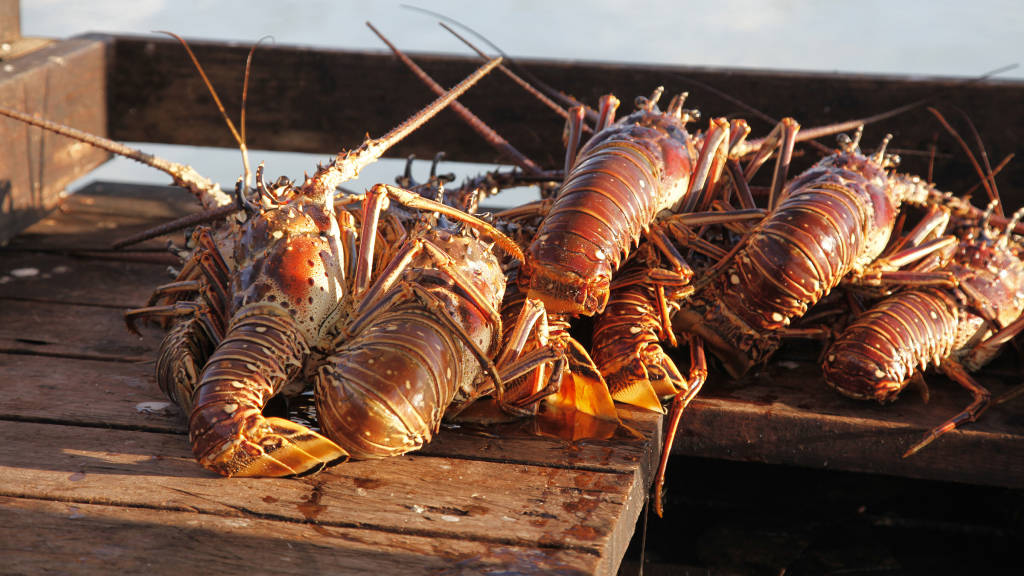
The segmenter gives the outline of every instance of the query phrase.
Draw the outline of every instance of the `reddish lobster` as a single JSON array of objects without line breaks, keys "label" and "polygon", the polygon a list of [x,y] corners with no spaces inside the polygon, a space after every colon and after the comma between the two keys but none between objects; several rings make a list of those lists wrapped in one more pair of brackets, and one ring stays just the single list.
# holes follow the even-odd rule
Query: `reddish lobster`
[{"label": "reddish lobster", "polygon": [[[127,314],[130,327],[139,317],[177,318],[161,346],[157,375],[161,388],[189,413],[190,441],[199,463],[224,475],[284,475],[312,471],[351,453],[378,456],[417,448],[436,430],[441,415],[458,392],[470,397],[489,380],[500,381],[491,361],[501,329],[497,311],[505,279],[488,242],[467,230],[433,227],[411,233],[411,242],[375,249],[379,216],[389,198],[422,211],[439,212],[488,236],[519,258],[518,247],[489,225],[460,211],[395,187],[375,186],[357,214],[334,202],[335,188],[457,97],[498,63],[493,60],[423,111],[379,140],[367,140],[357,151],[342,153],[298,186],[283,179],[272,187],[263,182],[261,166],[254,191],[239,181],[233,199],[188,168],[145,155],[112,142],[10,111],[0,113],[135,158],[170,174],[178,184],[186,185],[215,216],[242,213],[194,235],[196,242],[175,282],[158,288],[147,307]],[[398,364],[404,376],[397,397],[379,389],[380,379],[339,378],[340,370],[361,353],[366,366],[374,361],[364,352],[396,329],[421,330],[425,335],[414,350],[427,363]],[[322,425],[332,439],[284,419],[261,415],[269,398],[313,374],[327,404],[321,403]],[[331,400],[373,393],[377,399],[331,413]],[[452,266],[457,257],[474,270],[470,280]],[[388,265],[375,273],[374,258]],[[329,356],[327,367],[317,370],[324,356]]]}]

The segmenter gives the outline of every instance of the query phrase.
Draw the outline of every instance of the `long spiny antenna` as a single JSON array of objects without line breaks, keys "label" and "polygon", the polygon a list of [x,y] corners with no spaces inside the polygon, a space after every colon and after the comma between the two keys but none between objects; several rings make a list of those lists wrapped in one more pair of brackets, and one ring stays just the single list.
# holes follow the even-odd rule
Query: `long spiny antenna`
[{"label": "long spiny antenna", "polygon": [[248,80],[252,56],[258,43],[251,48],[246,60],[245,77],[243,87],[243,100],[241,117],[242,133],[238,131],[228,115],[220,99],[218,94],[188,43],[178,34],[167,31],[154,31],[157,33],[164,34],[174,38],[183,46],[197,71],[200,75],[222,116],[238,145],[242,155],[244,174],[244,185],[247,190],[251,181],[251,172],[246,143],[244,138],[245,128],[245,103],[247,96]]},{"label": "long spiny antenna", "polygon": [[175,185],[185,188],[198,198],[204,209],[211,209],[233,203],[232,197],[220,190],[219,186],[199,174],[189,166],[166,160],[112,140],[57,123],[12,110],[0,108],[0,115],[5,116],[54,133],[71,138],[109,152],[141,163],[168,174],[173,180]]},{"label": "long spiny antenna", "polygon": [[[981,177],[989,182],[997,198],[999,197],[998,189],[995,180],[995,174],[990,163],[984,143],[976,127],[971,119],[966,112],[956,106],[952,107],[962,116],[968,127],[975,141],[985,172]],[[1000,215],[1004,215],[1001,203],[999,209]]]},{"label": "long spiny antenna", "polygon": [[[987,173],[982,167],[970,147],[940,112],[935,107],[928,107],[927,109],[955,139],[965,153],[976,172],[981,179],[981,183],[988,195],[990,200],[999,200],[998,192],[990,181],[989,175],[991,172],[991,168]],[[1004,216],[1000,202],[996,209],[996,214],[1000,216]]]},{"label": "long spiny antenna", "polygon": [[596,112],[574,98],[555,89],[539,79],[531,73],[520,66],[499,47],[484,36],[463,23],[443,14],[426,9],[406,4],[400,4],[402,8],[419,12],[448,22],[463,29],[483,42],[502,57],[511,65],[516,67],[524,77],[541,90],[568,107],[579,106],[584,106],[590,120],[596,118]]},{"label": "long spiny antenna", "polygon": [[[515,164],[531,174],[539,174],[544,171],[534,162],[521,153],[505,139],[464,106],[457,102],[451,102],[452,109],[493,147],[510,157]],[[403,53],[378,30],[370,22],[365,23],[416,76],[436,93],[443,94],[443,88],[438,84],[407,56]],[[502,58],[498,58],[495,62],[500,62]]]},{"label": "long spiny antenna", "polygon": [[[503,64],[499,66],[499,70],[505,74],[511,79],[546,106],[565,119],[569,119],[569,112],[527,81],[512,71]],[[486,54],[467,39],[443,22],[439,22],[439,25],[458,39],[484,59],[490,58]],[[590,132],[591,130],[585,123],[582,127],[584,132]]]},{"label": "long spiny antenna", "polygon": [[332,163],[320,169],[312,179],[307,178],[303,187],[312,186],[325,195],[331,195],[337,186],[358,176],[359,171],[382,156],[386,151],[449,105],[501,62],[501,58],[496,58],[486,63],[452,89],[444,93],[430,104],[380,138],[374,139],[366,139],[360,147],[353,151],[339,153]]}]

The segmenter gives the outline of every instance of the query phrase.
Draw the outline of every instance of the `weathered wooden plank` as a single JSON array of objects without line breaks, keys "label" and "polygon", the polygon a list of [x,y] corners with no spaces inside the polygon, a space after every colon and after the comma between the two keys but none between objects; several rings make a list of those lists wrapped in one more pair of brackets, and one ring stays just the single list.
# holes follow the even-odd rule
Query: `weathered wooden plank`
[{"label": "weathered wooden plank", "polygon": [[[166,265],[102,259],[41,252],[0,252],[0,298],[87,305],[115,308],[119,311],[127,308],[143,306],[154,288],[173,279]],[[171,255],[167,254],[168,262],[173,262]],[[145,256],[161,257],[161,254]]]},{"label": "weathered wooden plank", "polygon": [[[955,106],[967,111],[986,143],[990,157],[997,159],[1018,151],[1024,124],[1024,81],[964,81],[958,79],[804,73],[629,64],[523,60],[518,63],[544,81],[593,105],[603,93],[614,92],[625,102],[662,84],[671,92],[689,90],[688,104],[700,108],[706,117],[736,115],[750,119],[757,136],[772,126],[704,87],[708,85],[776,117],[794,116],[806,127],[872,115],[923,99],[942,106]],[[282,46],[261,46],[248,99],[250,147],[330,153],[359,144],[364,133],[380,135],[435,97],[390,55]],[[116,60],[111,75],[111,134],[118,139],[235,147],[233,140],[179,45],[167,39],[118,36],[115,42]],[[527,155],[546,166],[560,167],[563,162],[562,120],[495,72],[459,99]],[[903,170],[927,174],[930,145],[939,134],[935,180],[949,189],[961,190],[978,180],[957,145],[922,107],[868,129],[864,145],[871,146],[888,131],[896,135],[892,147],[903,151]],[[426,158],[443,149],[451,159],[491,163],[498,157],[447,110],[392,151],[397,158],[413,153]],[[234,118],[238,114],[246,46],[195,41],[191,42]],[[443,85],[453,85],[478,64],[470,57],[415,55],[416,60]],[[1020,205],[1024,197],[1024,164],[1012,163],[1001,176],[1009,205]],[[454,40],[452,51],[463,50]],[[805,160],[794,160],[798,169]]]},{"label": "weathered wooden plank", "polygon": [[0,366],[5,382],[18,383],[0,387],[0,420],[42,421],[89,426],[158,431],[185,435],[187,424],[179,409],[163,397],[153,380],[154,362],[124,363],[18,354],[0,354]]},{"label": "weathered wooden plank", "polygon": [[603,557],[609,537],[622,530],[628,539],[635,518],[623,518],[624,500],[629,497],[635,479],[631,475],[434,457],[406,456],[376,461],[348,462],[311,477],[296,479],[221,479],[197,467],[182,435],[63,426],[22,422],[0,422],[0,432],[8,439],[0,449],[0,495],[122,506],[192,511],[238,518],[272,518],[295,522],[314,522],[328,526],[355,527],[444,538],[471,539],[502,545],[571,549]]},{"label": "weathered wooden plank", "polygon": [[[0,387],[0,419],[42,421],[93,426],[106,426],[186,434],[187,424],[177,407],[167,402],[154,381],[153,362],[122,363],[16,354],[0,354],[0,368],[8,381],[18,382],[17,386]],[[516,425],[499,426],[487,431],[464,426],[446,427],[422,453],[437,456],[569,468],[585,469],[626,474],[636,474],[645,481],[651,477],[660,439],[660,417],[652,413],[624,408],[623,417],[627,425],[644,435],[638,438],[623,432],[608,440],[588,440],[572,443],[535,434],[525,420]]]},{"label": "weathered wooden plank", "polygon": [[[73,126],[100,135],[106,134],[106,88],[107,43],[99,38],[81,38],[56,43],[6,61],[0,73],[0,105]],[[6,240],[44,215],[53,208],[66,185],[87,173],[107,158],[107,154],[84,144],[35,129],[4,117],[0,122],[0,241]]]},{"label": "weathered wooden plank", "polygon": [[[672,451],[679,454],[847,470],[1020,488],[1024,487],[1024,408],[1019,401],[993,406],[975,423],[969,424],[938,439],[915,456],[903,460],[900,455],[926,432],[961,410],[970,402],[970,395],[942,377],[929,377],[932,397],[927,404],[911,392],[889,405],[845,399],[825,387],[815,363],[782,361],[743,381],[735,382],[716,377],[686,411]],[[997,396],[1018,382],[994,368],[977,376]]]},{"label": "weathered wooden plank", "polygon": [[66,305],[60,303],[6,300],[0,308],[0,351],[27,354],[103,359],[132,362],[151,360],[162,336],[155,331],[146,331],[141,338],[129,333],[124,324],[122,310],[107,307]]},{"label": "weathered wooden plank", "polygon": [[257,568],[262,573],[306,575],[311,574],[475,574],[493,571],[522,574],[588,574],[598,569],[598,557],[572,550],[497,545],[472,540],[450,539],[439,542],[429,537],[308,523],[285,522],[254,517],[236,518],[199,513],[0,497],[0,554],[4,559],[3,572],[18,574],[62,573],[75,574],[138,574],[167,575],[213,573],[219,574],[250,573]]},{"label": "weathered wooden plank", "polygon": [[[7,44],[13,43],[21,37],[20,20],[20,0],[0,0],[0,42]],[[3,52],[0,52],[0,59],[3,59]]]},{"label": "weathered wooden plank", "polygon": [[[9,242],[9,248],[20,250],[76,252],[111,251],[112,243],[137,233],[197,211],[199,206],[189,194],[178,188],[163,186],[152,186],[99,182],[91,185],[73,195],[61,199],[58,212],[49,215],[28,228]],[[184,240],[183,232],[177,232],[130,246],[127,251],[149,251],[166,253],[168,239],[181,246]],[[126,251],[118,251],[108,257],[115,258]]]}]

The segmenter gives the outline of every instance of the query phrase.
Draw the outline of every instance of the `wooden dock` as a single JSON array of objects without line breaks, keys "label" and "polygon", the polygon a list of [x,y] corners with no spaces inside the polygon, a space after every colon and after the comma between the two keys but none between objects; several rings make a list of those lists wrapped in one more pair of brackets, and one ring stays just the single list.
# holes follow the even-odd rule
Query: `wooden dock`
[{"label": "wooden dock", "polygon": [[[123,328],[122,310],[143,304],[153,287],[168,280],[165,239],[150,241],[127,252],[111,251],[110,242],[196,209],[190,196],[167,188],[96,183],[72,197],[61,194],[67,183],[89,171],[106,157],[82,145],[0,120],[0,240],[12,238],[0,251],[0,430],[6,440],[0,452],[0,573],[87,573],[276,572],[302,574],[379,571],[434,574],[517,573],[615,574],[637,525],[661,446],[661,416],[623,409],[624,420],[637,435],[622,431],[611,439],[568,442],[534,433],[528,424],[494,429],[446,428],[425,451],[395,459],[346,463],[310,477],[294,479],[220,479],[192,461],[182,415],[162,397],[153,379],[153,364],[161,333],[153,328],[137,339]],[[891,406],[842,399],[822,384],[813,347],[794,348],[745,380],[732,383],[717,370],[689,409],[673,447],[675,462],[667,493],[693,498],[684,473],[689,457],[855,472],[1024,490],[1024,399],[991,408],[979,422],[949,434],[911,459],[899,455],[927,430],[967,405],[969,395],[942,378],[932,376],[930,403],[908,392]],[[91,36],[56,42],[14,41],[14,46],[33,45],[0,74],[0,104],[118,138],[207,145],[231,145],[217,116],[175,43],[164,39]],[[969,108],[995,159],[1019,148],[1024,83],[852,77],[533,61],[536,74],[592,102],[606,90],[630,97],[663,83],[699,80],[768,109],[807,114],[814,123],[877,112],[939,92],[945,101]],[[432,98],[386,55],[266,46],[259,60],[299,78],[287,85],[256,81],[250,100],[252,147],[335,152],[339,133],[379,134]],[[539,136],[552,133],[549,113],[531,104],[508,106],[508,81],[488,78],[465,102],[537,161],[557,166],[560,146]],[[394,153],[430,157],[440,141],[452,159],[491,162],[495,157],[451,116],[417,134]],[[228,83],[237,79],[247,47],[201,42],[193,44],[232,110],[238,110]],[[1020,359],[1011,353],[978,376],[998,397],[1021,383]],[[922,150],[935,140],[922,112],[886,125],[908,149]],[[944,182],[974,182],[949,142],[941,141],[935,175]],[[445,84],[476,66],[472,58],[422,57],[421,61]],[[327,99],[312,101],[292,88],[315,80],[338,87]],[[1013,189],[1008,203],[1021,204],[1022,164],[1014,161],[1002,175]],[[701,107],[724,115],[730,105],[697,87]],[[1,23],[12,1],[0,0]]]},{"label": "wooden dock", "polygon": [[[490,568],[532,573],[614,574],[637,524],[660,446],[661,416],[625,409],[626,423],[644,437],[621,433],[610,440],[570,442],[536,435],[526,426],[491,430],[445,429],[425,451],[394,459],[344,463],[312,477],[293,479],[223,479],[196,465],[186,442],[184,417],[160,395],[153,376],[153,363],[161,332],[150,328],[141,340],[125,331],[121,312],[144,302],[151,288],[167,278],[166,264],[141,262],[162,255],[161,240],[150,241],[131,253],[110,251],[111,241],[193,209],[191,197],[169,188],[98,184],[63,200],[59,209],[13,240],[0,254],[0,428],[7,441],[0,450],[0,540],[12,573],[45,571],[180,573],[181,569],[233,572],[256,565],[288,573],[320,573],[319,567],[344,567],[354,572],[376,567],[423,573],[476,573]],[[935,384],[929,405],[911,395],[888,407],[843,400],[821,385],[812,363],[782,359],[743,383],[715,377],[692,407],[676,440],[676,454],[870,472],[1018,488],[1024,487],[1024,407],[1014,402],[991,409],[980,422],[948,435],[914,458],[903,460],[898,454],[926,429],[958,409],[967,396],[946,381]],[[997,393],[1010,389],[997,371],[983,378]]]},{"label": "wooden dock", "polygon": [[[525,432],[496,435],[446,429],[423,453],[377,461],[348,462],[311,477],[292,479],[223,479],[197,466],[188,447],[185,419],[167,403],[155,384],[152,367],[161,332],[152,328],[141,340],[126,332],[121,315],[124,308],[145,303],[149,290],[167,277],[166,264],[139,263],[109,250],[110,241],[181,213],[193,204],[189,196],[171,189],[98,185],[66,199],[58,212],[36,224],[0,253],[0,435],[8,440],[0,450],[0,547],[5,562],[0,573],[229,573],[253,570],[284,573],[476,573],[493,568],[527,573],[614,574],[637,523],[660,444],[660,417],[632,412],[628,424],[644,436],[618,435],[611,440],[570,443]],[[160,240],[141,247],[159,255]]]}]

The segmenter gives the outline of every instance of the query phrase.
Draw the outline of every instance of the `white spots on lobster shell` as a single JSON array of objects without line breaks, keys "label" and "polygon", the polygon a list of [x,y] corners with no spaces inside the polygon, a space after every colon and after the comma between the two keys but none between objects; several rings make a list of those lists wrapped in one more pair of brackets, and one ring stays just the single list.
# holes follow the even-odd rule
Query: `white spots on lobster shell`
[{"label": "white spots on lobster shell", "polygon": [[222,408],[225,414],[231,415],[238,409],[239,405],[236,403],[228,403],[224,404]]},{"label": "white spots on lobster shell", "polygon": [[738,275],[734,273],[735,274],[731,274],[729,278],[730,284],[735,285],[739,285],[741,280],[739,276]]},{"label": "white spots on lobster shell", "polygon": [[771,319],[775,322],[784,322],[786,319],[780,312],[776,311],[771,313]]},{"label": "white spots on lobster shell", "polygon": [[876,369],[874,373],[875,377],[880,379],[885,377],[885,372],[880,369]]},{"label": "white spots on lobster shell", "polygon": [[605,253],[601,249],[597,249],[594,254],[594,257],[599,261],[603,261],[606,257]]},{"label": "white spots on lobster shell", "polygon": [[257,326],[256,328],[255,326],[255,331],[259,333],[264,333],[267,331],[267,327],[263,326]]}]

